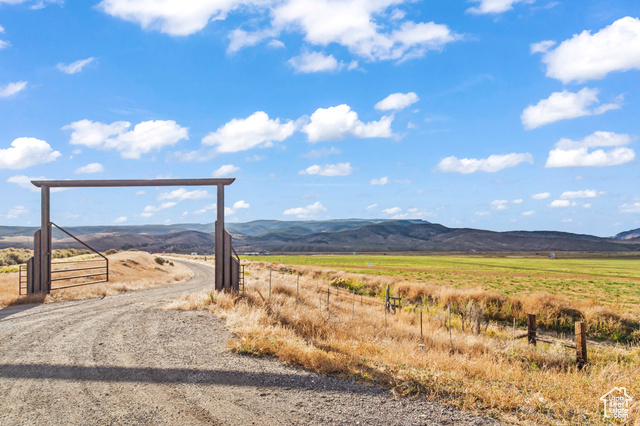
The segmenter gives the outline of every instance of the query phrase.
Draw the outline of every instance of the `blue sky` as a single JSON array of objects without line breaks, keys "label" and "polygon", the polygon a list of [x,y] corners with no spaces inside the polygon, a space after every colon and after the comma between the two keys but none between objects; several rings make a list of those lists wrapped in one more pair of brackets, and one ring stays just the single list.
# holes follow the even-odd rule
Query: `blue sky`
[{"label": "blue sky", "polygon": [[[258,219],[417,218],[452,226],[502,230],[558,230],[607,236],[640,226],[640,198],[637,150],[640,96],[640,2],[616,0],[596,1],[509,0],[443,1],[363,0],[106,0],[100,1],[0,0],[0,223],[6,225],[37,225],[39,216],[39,193],[27,182],[31,179],[99,179],[237,177],[227,191],[227,220],[243,222]],[[52,221],[64,225],[213,222],[216,201],[210,188],[71,189],[52,194]]]}]

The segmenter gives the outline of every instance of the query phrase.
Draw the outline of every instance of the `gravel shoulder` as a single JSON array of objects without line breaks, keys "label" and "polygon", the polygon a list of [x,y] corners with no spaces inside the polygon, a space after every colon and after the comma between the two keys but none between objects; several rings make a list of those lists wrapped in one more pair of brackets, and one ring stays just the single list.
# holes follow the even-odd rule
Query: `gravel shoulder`
[{"label": "gravel shoulder", "polygon": [[493,420],[458,411],[444,404],[423,399],[397,397],[386,390],[339,378],[327,377],[285,365],[275,360],[237,355],[227,351],[225,343],[231,337],[222,320],[207,312],[167,310],[166,304],[181,294],[213,287],[213,268],[185,261],[195,274],[190,281],[97,299],[10,307],[0,311],[0,425],[27,424],[258,424],[262,425],[313,424],[366,424],[370,425],[457,424],[480,425],[499,424]]}]

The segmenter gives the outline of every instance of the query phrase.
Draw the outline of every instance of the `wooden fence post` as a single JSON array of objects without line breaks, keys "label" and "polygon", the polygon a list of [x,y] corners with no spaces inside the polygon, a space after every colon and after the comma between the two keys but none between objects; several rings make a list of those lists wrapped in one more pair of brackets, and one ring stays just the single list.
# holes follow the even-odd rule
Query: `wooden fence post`
[{"label": "wooden fence post", "polygon": [[575,325],[576,352],[578,368],[582,369],[587,362],[587,356],[586,333],[586,328],[584,322],[576,322]]},{"label": "wooden fence post", "polygon": [[530,344],[536,346],[536,315],[534,314],[529,314],[528,317],[528,332],[527,336],[529,345]]}]

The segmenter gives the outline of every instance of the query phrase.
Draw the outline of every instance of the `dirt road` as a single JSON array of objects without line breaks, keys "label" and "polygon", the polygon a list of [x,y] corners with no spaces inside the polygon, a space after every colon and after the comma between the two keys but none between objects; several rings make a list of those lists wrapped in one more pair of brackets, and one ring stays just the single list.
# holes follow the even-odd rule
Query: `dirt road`
[{"label": "dirt road", "polygon": [[221,320],[208,312],[166,310],[165,305],[180,294],[212,287],[213,270],[205,266],[189,263],[195,274],[191,281],[98,299],[12,307],[0,310],[0,425],[27,424],[258,424],[495,424],[492,420],[471,416],[441,404],[418,399],[396,398],[387,391],[341,379],[325,377],[283,365],[275,360],[248,357],[229,353],[224,344],[231,336]]}]

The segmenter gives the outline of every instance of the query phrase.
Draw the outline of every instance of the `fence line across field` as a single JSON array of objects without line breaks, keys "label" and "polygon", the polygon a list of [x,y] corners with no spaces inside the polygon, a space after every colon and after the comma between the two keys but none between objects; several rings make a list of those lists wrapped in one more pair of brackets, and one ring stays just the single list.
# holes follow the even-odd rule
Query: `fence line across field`
[{"label": "fence line across field", "polygon": [[[305,278],[301,278],[300,272],[275,270],[279,274],[273,275],[274,270],[269,268],[269,297],[271,297],[273,285],[295,286],[297,305],[300,301],[300,290],[314,291],[319,298],[319,309],[330,314],[331,310],[331,297],[342,298],[344,302],[351,301],[351,320],[355,319],[356,294],[360,296],[360,306],[366,305],[384,308],[384,326],[388,326],[387,313],[395,313],[396,309],[410,308],[419,314],[420,339],[424,337],[423,330],[423,314],[425,307],[429,314],[429,306],[422,304],[403,304],[400,297],[391,297],[389,286],[386,287],[384,300],[368,296],[364,298],[363,293],[337,287],[331,288],[331,283],[321,284],[318,280],[310,281]],[[575,322],[575,345],[568,344],[561,340],[545,335],[544,337],[537,333],[536,316],[528,313],[527,328],[527,333],[516,336],[515,331],[515,317],[513,325],[513,336],[510,343],[515,349],[515,341],[526,337],[529,344],[534,346],[539,342],[551,344],[559,344],[565,347],[576,350],[576,361],[579,368],[587,364],[587,352],[586,327],[584,322]],[[448,331],[451,349],[455,349],[451,323],[451,306],[447,305],[445,316],[443,322]],[[294,283],[286,278],[296,276]],[[326,307],[323,307],[323,298],[326,294]],[[349,314],[342,307],[343,313]]]}]

